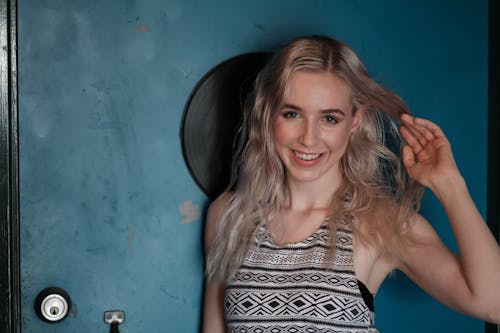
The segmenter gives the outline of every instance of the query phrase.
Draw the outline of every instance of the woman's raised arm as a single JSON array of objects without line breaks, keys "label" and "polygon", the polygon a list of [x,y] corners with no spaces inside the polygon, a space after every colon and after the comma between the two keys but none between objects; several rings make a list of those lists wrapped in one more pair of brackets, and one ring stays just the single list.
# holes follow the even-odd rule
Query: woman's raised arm
[{"label": "woman's raised arm", "polygon": [[439,300],[456,309],[490,322],[500,323],[500,248],[479,212],[470,195],[465,182],[458,169],[454,160],[450,144],[443,132],[437,125],[427,120],[413,117],[405,114],[401,116],[401,134],[408,144],[403,147],[403,162],[410,176],[414,179],[432,190],[445,209],[457,243],[459,255],[455,256],[442,243],[430,225],[421,216],[417,217],[420,221],[413,226],[417,239],[417,245],[403,252],[400,268],[418,284]]}]

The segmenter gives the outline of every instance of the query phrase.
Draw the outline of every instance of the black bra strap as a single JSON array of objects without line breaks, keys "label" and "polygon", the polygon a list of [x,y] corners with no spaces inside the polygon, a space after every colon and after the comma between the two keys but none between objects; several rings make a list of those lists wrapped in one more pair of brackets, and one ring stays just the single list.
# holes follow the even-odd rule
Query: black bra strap
[{"label": "black bra strap", "polygon": [[374,312],[374,297],[366,286],[359,280],[357,280],[361,295],[368,308],[373,312]]}]

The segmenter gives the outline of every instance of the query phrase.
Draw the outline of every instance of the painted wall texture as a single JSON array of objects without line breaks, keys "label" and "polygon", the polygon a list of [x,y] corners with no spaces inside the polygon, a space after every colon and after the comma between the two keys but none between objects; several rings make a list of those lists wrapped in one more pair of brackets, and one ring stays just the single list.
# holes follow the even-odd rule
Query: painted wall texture
[{"label": "painted wall texture", "polygon": [[[400,94],[417,115],[431,118],[443,127],[453,144],[457,160],[480,209],[484,214],[486,203],[487,54],[487,1],[312,0],[236,1],[158,0],[19,0],[19,69],[21,216],[22,316],[23,332],[106,332],[110,329],[103,323],[103,311],[120,308],[126,312],[126,320],[119,330],[125,333],[156,332],[198,332],[200,319],[203,278],[202,231],[208,199],[193,181],[183,160],[179,134],[184,106],[193,87],[208,70],[225,59],[246,52],[271,50],[290,37],[307,34],[328,34],[347,42],[358,52],[374,77]],[[483,332],[483,322],[452,312],[428,297],[401,274],[397,273],[386,281],[376,299],[378,328],[383,332]],[[66,288],[77,308],[64,322],[51,325],[40,321],[34,314],[33,301],[39,290],[54,285]],[[431,220],[446,243],[455,248],[444,213],[430,194],[423,202],[423,214]]]}]

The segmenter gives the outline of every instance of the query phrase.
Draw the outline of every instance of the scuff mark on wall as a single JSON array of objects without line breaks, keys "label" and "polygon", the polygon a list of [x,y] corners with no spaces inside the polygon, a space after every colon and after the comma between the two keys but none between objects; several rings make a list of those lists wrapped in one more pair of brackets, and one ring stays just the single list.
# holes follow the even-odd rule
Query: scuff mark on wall
[{"label": "scuff mark on wall", "polygon": [[193,222],[199,219],[201,215],[200,206],[196,205],[191,201],[184,201],[179,207],[179,212],[182,218],[181,224],[188,224]]},{"label": "scuff mark on wall", "polygon": [[174,294],[168,291],[166,287],[165,289],[165,286],[160,286],[159,289],[160,291],[172,300],[178,303],[182,304],[186,304],[186,298]]},{"label": "scuff mark on wall", "polygon": [[145,24],[141,23],[141,24],[134,28],[134,32],[138,32],[142,33],[149,32],[150,30]]},{"label": "scuff mark on wall", "polygon": [[258,30],[262,31],[263,32],[266,30],[263,25],[259,24],[254,24],[254,27]]}]

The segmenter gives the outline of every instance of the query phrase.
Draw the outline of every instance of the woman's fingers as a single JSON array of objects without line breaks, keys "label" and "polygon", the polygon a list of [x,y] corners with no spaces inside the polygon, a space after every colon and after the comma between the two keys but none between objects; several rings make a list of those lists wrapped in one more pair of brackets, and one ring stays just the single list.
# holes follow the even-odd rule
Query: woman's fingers
[{"label": "woman's fingers", "polygon": [[424,127],[418,126],[414,123],[415,118],[407,114],[403,114],[401,117],[402,122],[402,126],[407,128],[409,131],[415,138],[419,142],[422,147],[426,145],[429,140],[430,142],[433,138],[432,134],[427,130]]},{"label": "woman's fingers", "polygon": [[400,128],[400,132],[403,138],[409,146],[409,148],[413,149],[413,152],[417,154],[422,150],[425,144],[423,144],[419,139],[418,141],[418,137],[411,129],[411,128],[403,124]]},{"label": "woman's fingers", "polygon": [[[440,127],[434,123],[426,119],[421,118],[417,118],[407,114],[402,114],[400,118],[402,122],[401,127],[403,128],[407,127],[409,133],[413,134],[415,138],[420,144],[423,149],[427,143],[431,143],[435,148],[440,147],[444,144],[449,144],[448,140]],[[405,141],[408,138],[401,132]]]},{"label": "woman's fingers", "polygon": [[410,146],[406,145],[404,145],[402,149],[402,155],[403,163],[407,169],[411,169],[415,164],[415,156],[414,151]]}]

